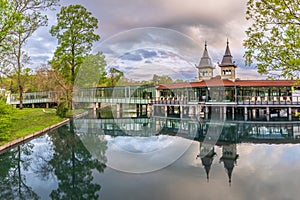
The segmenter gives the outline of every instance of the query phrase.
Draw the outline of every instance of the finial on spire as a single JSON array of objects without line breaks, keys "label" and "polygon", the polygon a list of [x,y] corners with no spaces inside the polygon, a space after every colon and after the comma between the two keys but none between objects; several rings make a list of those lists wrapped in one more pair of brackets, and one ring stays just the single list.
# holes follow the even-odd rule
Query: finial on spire
[{"label": "finial on spire", "polygon": [[227,47],[229,44],[229,40],[227,36]]},{"label": "finial on spire", "polygon": [[207,41],[205,39],[205,49],[207,46]]}]

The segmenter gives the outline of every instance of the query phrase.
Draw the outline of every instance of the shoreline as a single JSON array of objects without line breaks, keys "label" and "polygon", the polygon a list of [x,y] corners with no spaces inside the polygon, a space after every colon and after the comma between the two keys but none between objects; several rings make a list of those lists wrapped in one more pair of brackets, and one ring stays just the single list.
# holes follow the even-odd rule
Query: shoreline
[{"label": "shoreline", "polygon": [[88,114],[88,112],[84,112],[74,116],[72,116],[67,119],[63,120],[63,121],[45,128],[39,131],[32,133],[29,134],[23,137],[19,138],[7,143],[0,146],[0,154],[1,154],[14,147],[32,139],[48,132],[55,129],[60,127],[68,123],[70,120],[79,118],[84,116]]}]

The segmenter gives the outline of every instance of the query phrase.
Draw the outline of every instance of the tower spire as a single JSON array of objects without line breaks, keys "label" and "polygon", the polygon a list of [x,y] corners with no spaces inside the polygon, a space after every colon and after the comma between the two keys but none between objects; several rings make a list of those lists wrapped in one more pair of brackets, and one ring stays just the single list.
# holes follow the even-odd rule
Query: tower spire
[{"label": "tower spire", "polygon": [[230,79],[234,81],[235,79],[235,70],[236,66],[232,59],[232,57],[229,46],[229,41],[227,37],[227,39],[225,53],[222,60],[221,64],[219,64],[219,65],[221,69],[221,78],[224,79]]},{"label": "tower spire", "polygon": [[213,76],[213,70],[214,68],[212,64],[211,58],[209,56],[207,48],[207,41],[205,41],[204,49],[203,54],[197,67],[196,65],[196,68],[198,68],[198,74],[199,80],[204,80],[211,79]]}]

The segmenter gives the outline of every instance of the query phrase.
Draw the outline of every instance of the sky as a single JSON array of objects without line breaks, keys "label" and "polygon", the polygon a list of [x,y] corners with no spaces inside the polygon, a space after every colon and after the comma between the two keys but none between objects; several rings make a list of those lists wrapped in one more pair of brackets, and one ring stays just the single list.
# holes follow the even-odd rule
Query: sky
[{"label": "sky", "polygon": [[[149,79],[155,74],[164,75],[168,75],[175,79],[194,80],[197,76],[197,72],[195,67],[199,62],[203,52],[205,40],[207,41],[209,54],[216,66],[215,75],[219,74],[219,68],[216,64],[221,61],[225,50],[227,38],[228,38],[231,51],[234,60],[238,66],[237,71],[237,77],[245,79],[263,78],[256,71],[255,67],[244,66],[243,54],[244,56],[243,40],[246,38],[245,31],[249,25],[245,18],[246,4],[246,0],[127,0],[61,0],[61,6],[73,4],[80,4],[86,7],[99,21],[96,33],[100,35],[101,39],[94,44],[93,52],[102,51],[106,57],[107,61],[108,67],[116,67],[125,72],[125,76],[133,80]],[[47,12],[49,22],[47,27],[41,27],[28,42],[26,48],[30,55],[32,61],[31,66],[35,68],[51,59],[57,44],[56,38],[52,37],[49,32],[51,26],[56,23],[56,14],[60,9],[58,6],[55,11]]]}]

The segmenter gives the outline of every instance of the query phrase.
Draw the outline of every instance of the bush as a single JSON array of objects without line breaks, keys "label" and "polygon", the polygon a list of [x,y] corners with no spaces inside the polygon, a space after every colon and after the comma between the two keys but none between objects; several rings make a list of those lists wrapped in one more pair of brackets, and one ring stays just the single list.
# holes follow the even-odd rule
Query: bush
[{"label": "bush", "polygon": [[66,117],[68,110],[68,108],[66,104],[64,103],[59,103],[56,110],[56,115],[60,117]]},{"label": "bush", "polygon": [[5,103],[4,101],[0,99],[0,141],[6,139],[10,133],[11,128],[12,124],[11,119],[11,115],[13,111],[12,107],[6,104]]}]

